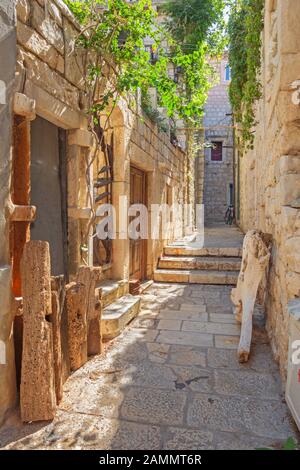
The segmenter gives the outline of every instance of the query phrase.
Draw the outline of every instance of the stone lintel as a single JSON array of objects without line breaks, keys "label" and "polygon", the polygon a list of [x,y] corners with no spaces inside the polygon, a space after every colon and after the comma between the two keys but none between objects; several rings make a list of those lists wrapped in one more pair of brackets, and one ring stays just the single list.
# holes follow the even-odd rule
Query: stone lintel
[{"label": "stone lintel", "polygon": [[88,130],[78,129],[77,130],[73,130],[69,132],[68,139],[68,144],[71,145],[77,145],[81,147],[84,147],[89,148],[94,147],[94,141],[93,136]]},{"label": "stone lintel", "polygon": [[30,121],[34,120],[36,117],[36,113],[35,109],[36,107],[36,103],[34,99],[30,99],[25,95],[21,93],[15,93],[14,100],[14,106],[13,104],[14,113],[18,115],[23,116]]}]

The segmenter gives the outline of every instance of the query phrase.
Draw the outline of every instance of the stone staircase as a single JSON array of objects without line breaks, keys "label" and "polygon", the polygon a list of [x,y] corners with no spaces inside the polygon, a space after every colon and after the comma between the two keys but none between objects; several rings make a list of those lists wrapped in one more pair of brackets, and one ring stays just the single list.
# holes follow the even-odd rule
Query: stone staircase
[{"label": "stone staircase", "polygon": [[214,247],[194,248],[190,246],[181,246],[171,245],[165,247],[163,255],[159,260],[158,267],[153,275],[156,282],[169,282],[220,285],[236,285],[241,265],[242,248],[238,247],[228,247],[218,248]]},{"label": "stone staircase", "polygon": [[119,335],[125,327],[139,312],[141,300],[141,296],[133,296],[129,294],[129,283],[126,281],[121,281],[105,280],[107,281],[102,281],[96,289],[96,297],[101,304],[102,316],[101,324],[102,328],[102,336],[104,341],[112,339]]}]

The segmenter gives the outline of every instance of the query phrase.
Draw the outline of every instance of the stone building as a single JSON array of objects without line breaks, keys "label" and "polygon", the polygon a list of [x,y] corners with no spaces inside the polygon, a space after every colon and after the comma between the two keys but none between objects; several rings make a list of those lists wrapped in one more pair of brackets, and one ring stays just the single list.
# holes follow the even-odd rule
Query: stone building
[{"label": "stone building", "polygon": [[[19,0],[15,2],[3,0],[1,4],[0,43],[1,72],[0,81],[1,144],[0,253],[0,332],[1,350],[6,356],[0,365],[0,423],[8,409],[16,403],[16,397],[21,381],[22,351],[29,351],[31,338],[23,335],[23,319],[28,303],[24,302],[26,266],[21,269],[21,258],[29,240],[47,241],[50,246],[52,299],[58,298],[42,322],[47,323],[56,308],[60,310],[59,325],[52,323],[51,328],[54,342],[60,343],[60,335],[66,337],[66,310],[75,305],[80,309],[79,294],[86,275],[90,282],[84,296],[91,300],[87,308],[92,318],[85,317],[85,331],[102,318],[100,335],[113,336],[136,314],[139,307],[139,298],[129,295],[129,280],[139,282],[152,277],[165,242],[185,236],[185,225],[176,218],[170,221],[167,233],[161,233],[158,239],[129,240],[120,221],[127,222],[126,206],[120,208],[120,198],[127,197],[128,204],[143,203],[149,210],[153,204],[186,203],[186,197],[188,156],[184,151],[171,143],[169,135],[158,131],[157,126],[146,119],[140,119],[127,108],[126,103],[121,101],[110,117],[101,148],[97,148],[96,142],[88,128],[88,120],[85,112],[87,92],[83,78],[82,57],[74,45],[80,27],[62,0]],[[101,242],[95,237],[96,227],[95,208],[101,210],[101,205],[111,202],[120,214],[114,240]],[[56,357],[58,380],[62,381],[69,373],[68,345],[62,345],[64,357]],[[86,342],[80,345],[85,349],[81,363],[85,360],[89,347]],[[51,354],[58,355],[57,348],[47,345]],[[155,225],[161,225],[161,217],[158,213]],[[67,306],[59,299],[67,297]],[[89,272],[82,271],[82,266],[88,267]],[[61,292],[56,298],[57,284]],[[97,275],[91,282],[95,268]],[[32,245],[34,251],[39,245]]]},{"label": "stone building", "polygon": [[204,153],[204,171],[197,176],[196,183],[203,189],[203,200],[205,208],[205,219],[207,223],[214,221],[223,222],[227,206],[233,202],[233,196],[234,192],[233,183],[233,146],[232,113],[228,93],[228,87],[230,83],[230,71],[227,58],[225,54],[221,61],[212,64],[215,70],[217,77],[217,84],[210,89],[205,107],[205,111],[203,123],[205,129],[204,134],[204,138],[206,145]]},{"label": "stone building", "polygon": [[[263,61],[261,76],[262,84],[262,97],[257,104],[256,115],[257,125],[255,129],[254,149],[241,153],[237,153],[236,183],[237,189],[236,210],[241,228],[245,231],[256,228],[272,235],[273,245],[270,270],[266,292],[266,300],[267,326],[275,356],[279,363],[283,378],[286,379],[288,364],[289,324],[290,320],[289,311],[300,296],[300,136],[299,128],[300,116],[299,84],[300,72],[300,36],[299,32],[300,12],[300,4],[298,0],[288,0],[284,1],[268,0],[265,3],[262,57]],[[299,299],[298,301],[298,319],[299,317]]]}]

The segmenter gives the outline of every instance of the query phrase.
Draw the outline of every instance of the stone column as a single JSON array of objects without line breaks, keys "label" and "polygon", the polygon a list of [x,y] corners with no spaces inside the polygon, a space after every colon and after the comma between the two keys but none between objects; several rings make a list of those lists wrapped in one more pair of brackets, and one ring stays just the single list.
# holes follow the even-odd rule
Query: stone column
[{"label": "stone column", "polygon": [[11,271],[9,245],[9,223],[5,216],[5,208],[9,202],[12,152],[12,104],[16,58],[16,32],[15,1],[9,0],[2,0],[0,6],[0,61],[1,65],[0,72],[0,138],[1,142],[0,149],[0,296],[1,300],[0,309],[0,426],[7,410],[15,405],[16,397],[15,366],[12,328],[13,324],[13,317],[11,297]]},{"label": "stone column", "polygon": [[[67,163],[68,185],[68,231],[69,253],[69,275],[75,276],[81,264],[81,242],[81,230],[83,222],[87,224],[92,214],[90,203],[90,199],[88,195],[90,188],[87,187],[85,176],[86,166],[84,160],[84,152],[88,152],[92,149],[94,144],[92,134],[86,130],[78,129],[69,131],[68,140],[68,156]],[[91,267],[93,263],[93,254],[92,245],[89,238],[88,243],[87,262]],[[92,166],[91,164],[90,178],[92,184]]]},{"label": "stone column", "polygon": [[127,198],[128,208],[130,204],[130,161],[127,149],[130,138],[130,129],[122,125],[114,125],[114,163],[113,174],[112,197],[113,205],[116,211],[117,221],[118,225],[116,233],[116,238],[113,242],[113,255],[112,278],[118,280],[129,279],[129,259],[130,245],[128,237],[128,232],[125,228],[126,224],[120,224],[121,220],[128,222],[125,197]]}]

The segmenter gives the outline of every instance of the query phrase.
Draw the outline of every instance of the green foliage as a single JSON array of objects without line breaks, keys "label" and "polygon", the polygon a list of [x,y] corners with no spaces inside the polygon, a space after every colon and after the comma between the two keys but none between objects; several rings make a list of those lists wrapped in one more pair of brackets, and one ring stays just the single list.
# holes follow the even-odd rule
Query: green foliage
[{"label": "green foliage", "polygon": [[[88,66],[87,75],[87,82],[92,92],[91,112],[96,120],[99,112],[105,110],[110,102],[116,103],[120,96],[127,97],[130,93],[134,93],[140,88],[144,94],[151,87],[156,87],[158,94],[159,105],[165,107],[169,116],[183,119],[193,125],[202,116],[212,72],[206,61],[208,46],[201,41],[197,43],[191,53],[184,50],[184,44],[180,44],[173,36],[157,26],[156,13],[152,7],[151,0],[140,0],[130,3],[125,0],[88,0],[84,2],[71,0],[64,0],[83,27],[83,33],[78,37],[78,42],[93,58],[93,62]],[[157,55],[157,60],[151,60],[149,51],[145,50],[144,43],[150,39],[153,44],[153,49]],[[176,70],[180,67],[180,79],[176,82],[170,71],[171,64]],[[162,42],[167,40],[169,48],[167,52]],[[104,90],[99,101],[99,89]],[[212,4],[218,0],[210,0]]]},{"label": "green foliage", "polygon": [[227,2],[224,0],[174,0],[168,2],[163,8],[164,12],[172,19],[168,22],[168,26],[174,38],[182,43],[185,51],[193,50],[199,44],[207,43],[212,51],[222,53],[224,49],[225,33],[224,9]]},{"label": "green foliage", "polygon": [[255,104],[261,96],[261,85],[260,81],[261,61],[261,33],[263,29],[263,22],[264,0],[234,0],[231,10],[228,27],[229,39],[230,43],[229,48],[229,61],[232,73],[230,88],[230,98],[236,121],[241,125],[241,136],[243,145],[247,148],[252,148],[254,138],[253,129],[256,125],[255,116]]},{"label": "green foliage", "polygon": [[153,107],[151,101],[149,94],[143,91],[142,96],[141,105],[143,111],[148,118],[157,125],[159,130],[166,132],[169,130],[168,125],[165,119],[158,110]]},{"label": "green foliage", "polygon": [[[294,450],[298,450],[298,446],[296,440],[292,437],[290,437],[283,443],[282,448],[278,449],[281,450],[287,450],[289,451]],[[256,450],[274,450],[274,448],[259,448]]]}]

